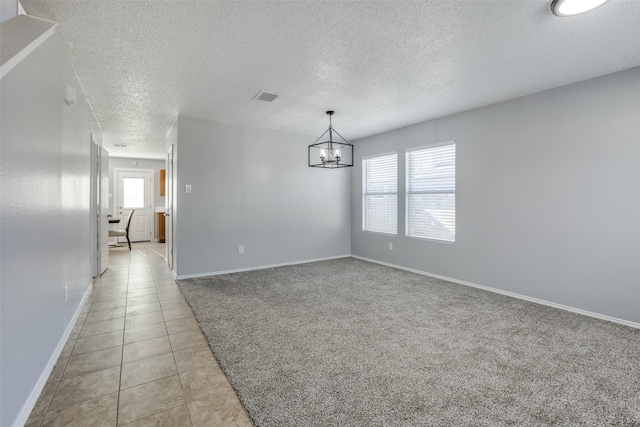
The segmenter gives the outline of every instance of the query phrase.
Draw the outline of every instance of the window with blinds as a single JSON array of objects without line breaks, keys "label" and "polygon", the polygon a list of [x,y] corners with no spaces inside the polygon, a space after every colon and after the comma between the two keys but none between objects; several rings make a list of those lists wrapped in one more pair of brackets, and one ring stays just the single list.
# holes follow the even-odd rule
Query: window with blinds
[{"label": "window with blinds", "polygon": [[362,230],[367,231],[391,234],[397,234],[397,153],[362,159],[362,197],[363,207]]},{"label": "window with blinds", "polygon": [[406,151],[406,236],[439,240],[455,242],[455,159],[456,149],[455,142],[450,142],[440,145]]}]

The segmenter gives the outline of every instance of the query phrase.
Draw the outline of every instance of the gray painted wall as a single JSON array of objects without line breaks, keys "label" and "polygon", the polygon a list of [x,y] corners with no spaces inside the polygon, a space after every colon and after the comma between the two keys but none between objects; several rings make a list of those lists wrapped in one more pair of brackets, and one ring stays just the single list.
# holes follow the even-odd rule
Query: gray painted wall
[{"label": "gray painted wall", "polygon": [[[640,67],[630,70],[412,126],[360,140],[355,143],[357,158],[352,173],[352,254],[519,294],[634,322],[640,322],[640,136]],[[405,149],[450,140],[457,142],[457,236],[454,244],[404,238],[404,155]],[[362,157],[397,150],[399,155],[399,235],[394,237],[362,232],[361,189]],[[388,251],[388,242],[394,242],[394,251]]]},{"label": "gray painted wall", "polygon": [[[46,368],[79,306],[91,282],[90,261],[90,132],[100,133],[78,80],[55,33],[1,80],[1,119],[0,202],[1,210],[0,233],[0,347],[1,405],[0,426],[13,426],[42,375],[47,375]],[[77,94],[77,105],[69,106],[64,102],[65,85],[73,86]],[[69,286],[69,302],[64,302],[64,286]]]},{"label": "gray painted wall", "polygon": [[18,15],[18,0],[0,0],[0,22],[3,22],[12,18]]},{"label": "gray painted wall", "polygon": [[[323,170],[307,167],[307,146],[314,141],[313,137],[276,131],[222,124],[179,116],[177,124],[177,207],[177,274],[182,276],[345,255],[350,253],[350,220],[351,174],[349,170]],[[185,194],[185,184],[192,184],[192,194]],[[238,254],[238,245],[244,245],[245,251],[243,255]]]}]

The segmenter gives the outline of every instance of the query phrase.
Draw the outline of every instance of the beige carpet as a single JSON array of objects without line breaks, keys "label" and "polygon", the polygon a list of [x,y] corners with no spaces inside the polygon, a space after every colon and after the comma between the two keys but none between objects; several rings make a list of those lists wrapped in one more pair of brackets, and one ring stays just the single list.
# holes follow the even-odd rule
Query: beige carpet
[{"label": "beige carpet", "polygon": [[543,425],[640,426],[640,334],[639,330],[351,258],[189,280],[178,281],[215,354],[256,426],[461,426]]}]

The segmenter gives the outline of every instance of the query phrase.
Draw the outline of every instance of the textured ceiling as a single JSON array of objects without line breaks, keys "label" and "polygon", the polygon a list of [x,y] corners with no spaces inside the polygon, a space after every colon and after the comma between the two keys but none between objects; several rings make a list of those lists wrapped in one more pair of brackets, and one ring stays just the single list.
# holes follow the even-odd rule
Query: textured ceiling
[{"label": "textured ceiling", "polygon": [[[113,156],[164,158],[166,134],[178,114],[221,122],[284,130],[309,135],[301,144],[309,144],[327,128],[326,110],[335,109],[334,126],[349,140],[610,73],[640,65],[640,0],[614,0],[593,12],[570,18],[558,18],[551,13],[548,1],[512,1],[340,2],[193,1],[21,0],[28,14],[58,22],[57,30],[80,77],[104,134],[104,145]],[[261,89],[281,95],[272,103],[252,99]],[[128,144],[127,148],[114,148],[112,144]]]}]

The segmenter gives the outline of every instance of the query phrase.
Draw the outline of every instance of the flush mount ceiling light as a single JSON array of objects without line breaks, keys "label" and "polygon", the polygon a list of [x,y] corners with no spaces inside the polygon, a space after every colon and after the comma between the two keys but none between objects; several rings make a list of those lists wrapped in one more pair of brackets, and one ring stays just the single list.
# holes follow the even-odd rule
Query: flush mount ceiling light
[{"label": "flush mount ceiling light", "polygon": [[[308,167],[331,168],[340,168],[353,166],[353,145],[341,136],[332,126],[331,116],[336,113],[333,111],[327,111],[326,114],[329,115],[330,122],[329,127],[315,142],[308,147]],[[330,135],[328,141],[319,142],[327,133]],[[332,139],[334,133],[339,137],[341,141]]]},{"label": "flush mount ceiling light", "polygon": [[608,2],[610,0],[554,0],[551,4],[551,9],[556,16],[565,17],[572,16],[584,13],[594,9]]}]

